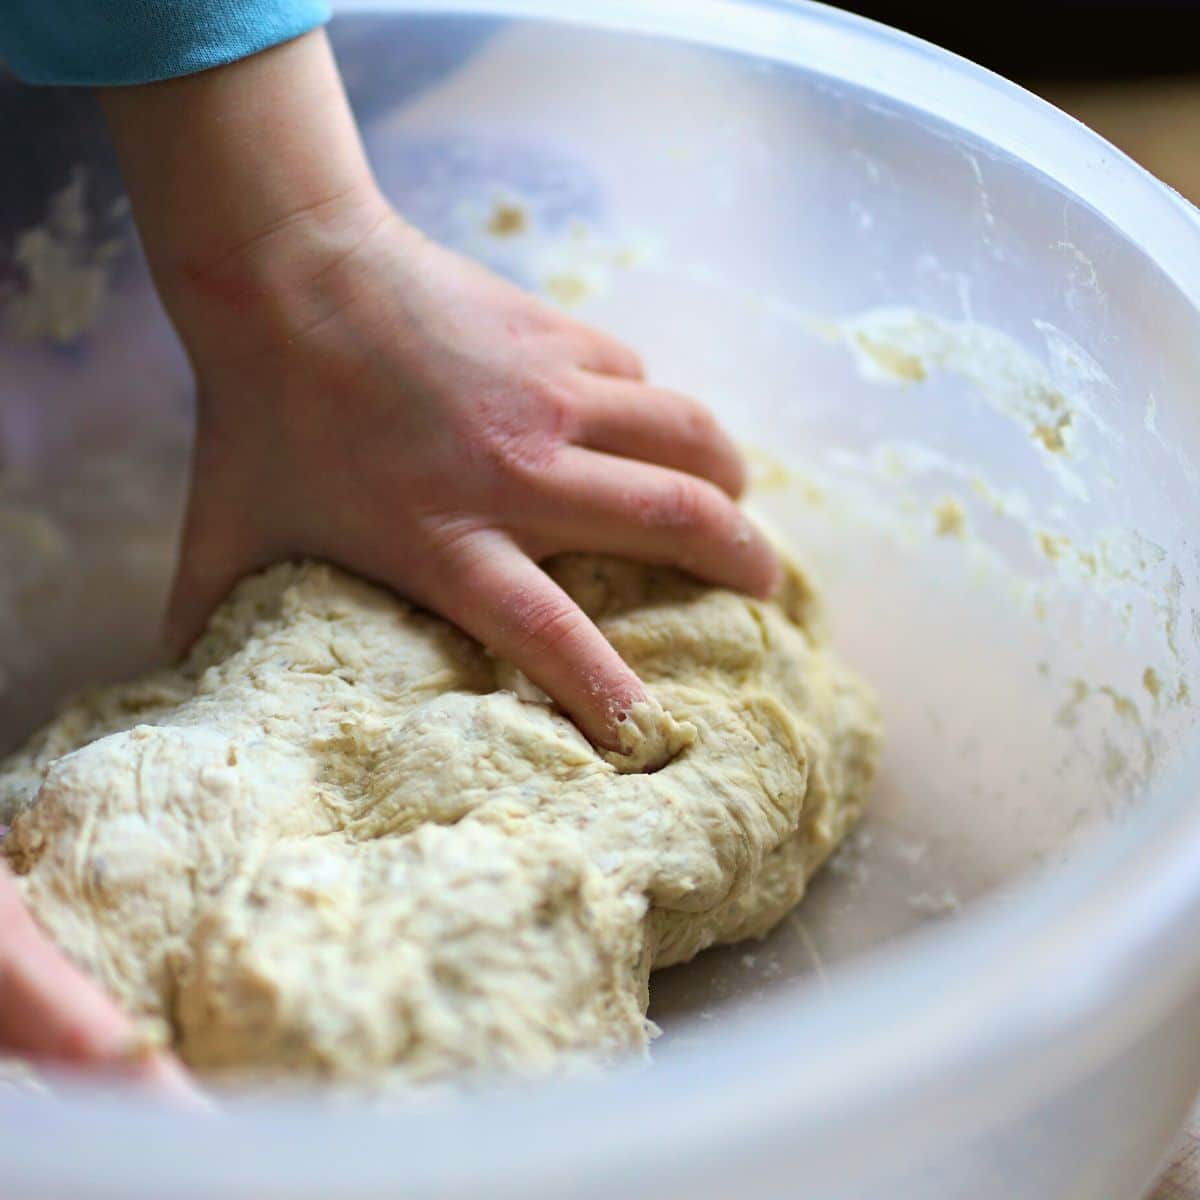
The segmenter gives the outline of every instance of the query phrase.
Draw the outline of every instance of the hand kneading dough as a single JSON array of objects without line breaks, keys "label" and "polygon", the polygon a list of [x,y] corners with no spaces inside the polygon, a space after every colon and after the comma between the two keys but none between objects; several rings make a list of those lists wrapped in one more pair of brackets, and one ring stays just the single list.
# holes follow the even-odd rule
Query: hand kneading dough
[{"label": "hand kneading dough", "polygon": [[[14,823],[4,845],[31,909],[62,947],[134,1014],[166,1021],[182,1058],[197,1069],[422,1080],[461,1070],[541,1071],[645,1048],[648,972],[689,958],[710,944],[763,935],[796,903],[809,877],[857,818],[874,769],[880,732],[871,693],[821,645],[812,592],[794,570],[777,604],[705,587],[675,572],[588,557],[565,557],[549,567],[652,690],[655,700],[628,723],[628,760],[602,756],[547,703],[518,698],[515,673],[444,622],[327,566],[278,566],[241,584],[182,666],[90,694],[67,709],[0,771],[0,820]],[[667,752],[675,757],[653,774],[621,769]]]}]

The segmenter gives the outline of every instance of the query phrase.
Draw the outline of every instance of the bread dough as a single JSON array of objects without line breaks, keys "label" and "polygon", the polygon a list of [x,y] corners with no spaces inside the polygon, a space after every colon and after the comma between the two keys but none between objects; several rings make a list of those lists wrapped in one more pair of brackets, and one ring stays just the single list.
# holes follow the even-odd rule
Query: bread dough
[{"label": "bread dough", "polygon": [[[0,821],[14,824],[3,844],[33,912],[66,951],[136,1016],[166,1021],[182,1060],[202,1071],[293,1072],[317,1077],[428,1079],[460,1071],[542,1071],[646,1048],[649,971],[688,959],[710,944],[763,935],[798,901],[808,878],[858,817],[875,765],[880,732],[871,692],[824,648],[813,593],[793,568],[779,601],[767,603],[701,585],[674,571],[574,555],[548,567],[651,688],[655,701],[628,723],[627,757],[601,755],[526,683],[449,625],[327,565],[280,565],[241,583],[183,665],[94,692],[71,705],[0,771]],[[626,769],[665,752],[671,760],[651,774]]]}]

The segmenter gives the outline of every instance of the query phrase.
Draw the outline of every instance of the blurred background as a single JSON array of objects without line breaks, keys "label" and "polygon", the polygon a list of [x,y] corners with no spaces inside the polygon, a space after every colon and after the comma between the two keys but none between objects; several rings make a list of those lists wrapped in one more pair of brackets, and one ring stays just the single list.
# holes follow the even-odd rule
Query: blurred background
[{"label": "blurred background", "polygon": [[1200,0],[1089,0],[1052,0],[1008,2],[993,5],[925,3],[915,0],[868,0],[837,5],[902,29],[953,50],[1027,86],[1092,127],[1192,201],[1200,205]]}]

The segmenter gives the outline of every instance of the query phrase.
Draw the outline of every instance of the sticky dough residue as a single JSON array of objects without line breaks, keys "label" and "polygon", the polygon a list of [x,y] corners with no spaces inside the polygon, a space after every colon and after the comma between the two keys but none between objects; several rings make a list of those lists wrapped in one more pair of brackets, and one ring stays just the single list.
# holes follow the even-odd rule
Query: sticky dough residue
[{"label": "sticky dough residue", "polygon": [[635,267],[653,258],[656,249],[648,239],[628,236],[611,236],[577,218],[560,229],[539,218],[534,204],[507,194],[496,195],[485,214],[472,204],[464,206],[464,249],[500,269],[519,267],[511,273],[530,277],[531,284],[560,307],[573,308],[609,291],[615,273]]},{"label": "sticky dough residue", "polygon": [[[1200,642],[1200,619],[1187,603],[1189,568],[1167,546],[1178,544],[1167,513],[1153,530],[1112,519],[1124,509],[1128,458],[1135,452],[1158,461],[1164,486],[1193,482],[1199,476],[1186,451],[1159,428],[1157,405],[1150,396],[1142,423],[1148,443],[1144,450],[1130,440],[1142,431],[1118,430],[1105,419],[1106,406],[1121,401],[1114,384],[1085,350],[1049,323],[1033,321],[1044,348],[1037,354],[1008,335],[973,321],[948,319],[907,307],[871,309],[834,322],[779,312],[811,335],[846,346],[862,378],[910,393],[914,405],[980,403],[1023,432],[1040,468],[1015,487],[991,478],[993,454],[969,449],[974,417],[958,422],[955,433],[969,447],[952,454],[923,440],[882,437],[864,446],[833,445],[797,466],[760,453],[754,457],[755,486],[760,495],[785,494],[777,503],[820,507],[822,521],[872,530],[921,554],[939,554],[939,571],[953,570],[1029,615],[1052,645],[1038,671],[1061,697],[1054,727],[1062,736],[1065,768],[1071,754],[1083,754],[1115,797],[1149,783],[1195,720],[1190,679],[1192,642]],[[1108,657],[1100,651],[1105,635],[1119,639]],[[957,391],[933,386],[948,376],[960,382]]]},{"label": "sticky dough residue", "polygon": [[[1156,711],[1191,706],[1192,692],[1183,635],[1186,616],[1183,574],[1164,548],[1131,528],[1110,525],[1087,538],[1050,524],[1021,489],[996,487],[972,464],[958,461],[920,443],[881,442],[869,452],[831,451],[827,463],[794,467],[758,450],[751,451],[752,488],[757,495],[782,494],[811,508],[822,507],[831,517],[888,528],[895,539],[914,546],[927,536],[957,545],[974,575],[990,587],[999,587],[1036,620],[1048,623],[1054,604],[1068,593],[1082,593],[1115,614],[1128,633],[1140,632],[1155,650],[1127,690],[1142,693],[1139,703]],[[926,487],[949,477],[961,490],[923,499]],[[1089,695],[1102,695],[1112,685],[1098,679],[1089,684]]]},{"label": "sticky dough residue", "polygon": [[[910,308],[875,308],[825,328],[825,333],[842,341],[854,352],[861,374],[875,381],[896,384],[921,383],[939,371],[961,377],[971,384],[985,402],[1020,425],[1044,455],[1063,489],[1078,499],[1087,499],[1087,488],[1080,476],[1067,465],[1083,425],[1103,426],[1101,421],[1077,391],[1069,395],[1050,369],[1011,337],[991,327],[971,321],[952,321]],[[1075,347],[1063,344],[1058,347],[1060,361],[1076,374],[1092,375],[1100,370]],[[1049,338],[1058,332],[1045,325],[1041,331]]]}]

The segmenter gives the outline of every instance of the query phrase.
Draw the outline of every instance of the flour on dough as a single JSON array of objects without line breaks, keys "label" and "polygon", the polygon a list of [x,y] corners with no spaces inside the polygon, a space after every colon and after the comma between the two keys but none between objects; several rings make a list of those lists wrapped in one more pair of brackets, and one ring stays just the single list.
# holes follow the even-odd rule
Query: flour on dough
[{"label": "flour on dough", "polygon": [[31,909],[62,947],[137,1016],[166,1021],[181,1059],[200,1071],[419,1081],[459,1072],[541,1072],[645,1050],[648,974],[714,944],[763,935],[799,900],[809,877],[857,819],[874,770],[880,734],[872,694],[825,649],[811,589],[794,570],[779,602],[767,603],[700,585],[675,572],[605,559],[567,556],[548,568],[646,682],[655,699],[632,723],[626,750],[670,761],[653,773],[629,772],[630,761],[601,756],[554,708],[501,688],[514,674],[449,625],[330,567],[280,565],[242,583],[183,665],[93,693],[74,703],[0,770],[0,821],[14,825],[3,843]]}]

